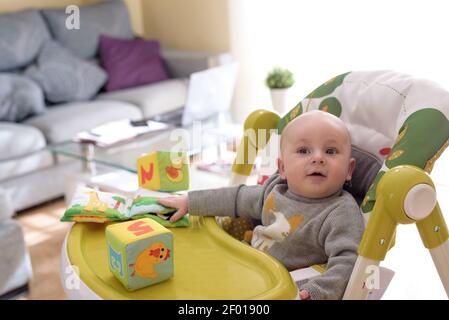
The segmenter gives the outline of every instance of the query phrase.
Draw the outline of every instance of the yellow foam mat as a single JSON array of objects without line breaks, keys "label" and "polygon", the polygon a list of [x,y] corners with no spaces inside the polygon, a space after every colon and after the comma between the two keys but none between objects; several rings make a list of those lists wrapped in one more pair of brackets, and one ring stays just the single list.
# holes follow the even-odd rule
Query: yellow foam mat
[{"label": "yellow foam mat", "polygon": [[96,294],[105,299],[243,299],[293,299],[297,297],[298,291],[287,270],[275,259],[268,255],[238,241],[231,237],[219,227],[213,217],[204,217],[190,216],[191,226],[186,228],[171,228],[174,238],[174,276],[168,280],[133,292],[127,291],[109,270],[108,263],[104,224],[84,223],[76,223],[72,228],[68,237],[67,246],[70,263],[78,267],[80,271],[80,276],[84,283],[93,290]]}]

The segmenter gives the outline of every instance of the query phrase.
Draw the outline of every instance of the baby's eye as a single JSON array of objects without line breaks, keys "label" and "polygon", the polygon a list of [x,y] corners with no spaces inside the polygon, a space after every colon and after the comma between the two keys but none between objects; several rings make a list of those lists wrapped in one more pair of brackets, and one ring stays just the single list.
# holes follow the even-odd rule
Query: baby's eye
[{"label": "baby's eye", "polygon": [[337,149],[335,148],[327,148],[326,150],[326,154],[334,155],[337,154]]},{"label": "baby's eye", "polygon": [[299,149],[298,147],[297,153],[304,155],[308,154],[310,153],[310,149],[306,147],[300,147]]}]

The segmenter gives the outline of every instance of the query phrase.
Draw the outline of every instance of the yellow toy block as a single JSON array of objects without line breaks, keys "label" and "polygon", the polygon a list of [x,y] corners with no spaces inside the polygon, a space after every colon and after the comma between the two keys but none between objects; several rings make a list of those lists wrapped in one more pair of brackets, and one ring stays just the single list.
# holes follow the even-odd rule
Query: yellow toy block
[{"label": "yellow toy block", "polygon": [[124,286],[126,288],[131,291],[157,283],[167,279],[173,276],[173,241],[172,232],[152,219],[146,218],[142,219],[113,224],[106,227],[106,237],[108,253],[109,269]]},{"label": "yellow toy block", "polygon": [[189,187],[189,173],[188,162],[186,154],[181,152],[175,152],[157,151],[141,157],[137,160],[137,167],[139,183],[140,187],[147,189],[159,191],[174,191],[187,190]]}]

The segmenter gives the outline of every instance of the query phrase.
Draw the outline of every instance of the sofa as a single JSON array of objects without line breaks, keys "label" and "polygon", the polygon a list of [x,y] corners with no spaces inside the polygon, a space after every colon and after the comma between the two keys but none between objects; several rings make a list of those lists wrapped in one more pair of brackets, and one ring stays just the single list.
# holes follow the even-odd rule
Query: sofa
[{"label": "sofa", "polygon": [[[26,285],[31,276],[31,269],[20,226],[13,218],[17,212],[59,197],[64,194],[64,178],[66,174],[81,170],[82,162],[57,156],[46,150],[47,146],[69,140],[78,132],[88,130],[107,122],[125,118],[144,119],[180,108],[185,104],[189,81],[188,77],[191,73],[230,62],[230,53],[216,53],[175,50],[164,48],[160,49],[156,40],[149,44],[146,39],[138,39],[132,34],[127,7],[122,1],[112,0],[80,7],[81,24],[79,29],[71,30],[63,27],[67,17],[64,9],[33,9],[0,15],[0,253],[0,296]],[[151,45],[153,49],[157,47],[165,76],[160,81],[144,79],[136,84],[120,87],[119,82],[128,75],[119,72],[113,75],[114,67],[107,69],[107,64],[100,55],[101,50],[107,50],[108,36],[114,44],[126,41],[130,51],[133,45]],[[135,77],[140,79],[156,74],[153,66],[144,74]],[[119,61],[126,60],[130,55],[119,56]],[[54,70],[59,64],[60,74],[54,75]],[[110,81],[113,76],[117,82]]]}]

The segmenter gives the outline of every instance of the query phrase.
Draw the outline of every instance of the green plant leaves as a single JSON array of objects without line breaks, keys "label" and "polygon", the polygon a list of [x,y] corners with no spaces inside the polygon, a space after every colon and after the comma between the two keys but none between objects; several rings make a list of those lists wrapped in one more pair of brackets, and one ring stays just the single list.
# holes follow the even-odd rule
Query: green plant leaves
[{"label": "green plant leaves", "polygon": [[292,72],[287,69],[276,67],[269,73],[267,77],[265,82],[267,86],[271,89],[280,89],[287,88],[291,87],[294,83],[294,77]]}]

